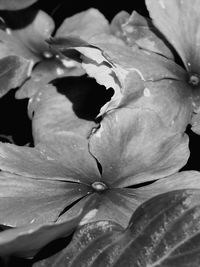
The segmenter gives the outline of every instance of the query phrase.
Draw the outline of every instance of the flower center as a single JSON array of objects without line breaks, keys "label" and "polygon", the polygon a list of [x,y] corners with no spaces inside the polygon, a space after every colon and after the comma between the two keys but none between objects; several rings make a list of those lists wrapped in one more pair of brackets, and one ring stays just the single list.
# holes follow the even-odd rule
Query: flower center
[{"label": "flower center", "polygon": [[94,190],[98,192],[104,191],[108,188],[107,185],[102,182],[93,182],[95,183],[91,183],[93,184],[91,185]]},{"label": "flower center", "polygon": [[200,83],[200,78],[198,74],[191,74],[189,78],[189,83],[194,86],[198,86]]}]

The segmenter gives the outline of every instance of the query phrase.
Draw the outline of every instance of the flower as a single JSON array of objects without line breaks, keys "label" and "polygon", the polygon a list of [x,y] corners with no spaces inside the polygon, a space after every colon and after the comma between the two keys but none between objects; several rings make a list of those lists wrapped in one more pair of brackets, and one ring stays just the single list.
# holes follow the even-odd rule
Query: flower
[{"label": "flower", "polygon": [[200,20],[199,16],[200,8],[200,4],[198,0],[186,1],[188,0],[169,0],[171,1],[163,0],[156,1],[150,0],[146,0],[146,4],[153,22],[156,26],[171,44],[175,49],[181,58],[186,70],[185,72],[185,76],[183,77],[177,75],[177,79],[181,80],[184,78],[185,83],[189,84],[192,89],[192,102],[194,110],[195,115],[192,122],[193,126],[192,128],[195,133],[200,133],[199,115],[200,95],[199,97],[200,79],[200,58],[199,54],[200,48]]},{"label": "flower", "polygon": [[52,19],[43,11],[39,11],[36,15],[32,23],[24,28],[19,30],[12,30],[5,25],[5,30],[0,30],[0,41],[1,39],[0,48],[0,67],[1,79],[0,96],[5,95],[9,90],[17,87],[22,85],[24,81],[30,77],[32,70],[35,64],[36,63],[43,60],[49,56],[45,54],[49,51],[49,48],[45,41],[45,39],[49,38],[54,28],[54,23]]},{"label": "flower", "polygon": [[[185,164],[189,156],[187,136],[181,133],[172,133],[164,124],[156,113],[148,109],[138,109],[121,108],[107,114],[100,123],[78,117],[77,112],[77,104],[81,105],[78,93],[83,93],[84,87],[73,89],[69,86],[68,98],[51,85],[47,90],[42,90],[41,99],[35,107],[35,125],[40,116],[41,131],[35,131],[37,141],[35,147],[25,147],[4,143],[0,144],[0,206],[0,224],[7,228],[11,228],[0,233],[0,254],[18,254],[28,256],[33,255],[46,244],[57,238],[65,236],[70,233],[77,227],[91,221],[106,220],[114,221],[122,226],[126,227],[133,212],[143,202],[153,196],[174,189],[181,189],[195,186],[195,182],[199,177],[198,173],[190,172],[176,173]],[[45,102],[50,110],[54,110],[57,120],[52,115],[46,116]],[[159,180],[149,185],[144,183]],[[41,123],[45,118],[47,119],[47,124]],[[70,91],[75,97],[70,96]],[[85,106],[89,105],[86,100]]]}]

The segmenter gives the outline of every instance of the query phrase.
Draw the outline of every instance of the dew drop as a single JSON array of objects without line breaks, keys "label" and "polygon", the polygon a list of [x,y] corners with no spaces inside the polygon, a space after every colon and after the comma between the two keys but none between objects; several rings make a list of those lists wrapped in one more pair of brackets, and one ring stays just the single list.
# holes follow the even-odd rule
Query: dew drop
[{"label": "dew drop", "polygon": [[144,93],[145,98],[146,97],[150,97],[151,95],[151,93],[149,89],[147,88],[145,88],[143,93]]},{"label": "dew drop", "polygon": [[54,55],[50,52],[48,51],[44,51],[46,52],[43,52],[43,56],[46,58],[52,58],[53,56]]},{"label": "dew drop", "polygon": [[61,61],[63,65],[67,68],[71,68],[76,66],[76,63],[74,61],[70,60],[62,59]]},{"label": "dew drop", "polygon": [[64,74],[64,70],[60,68],[57,68],[56,71],[57,75],[63,75]]},{"label": "dew drop", "polygon": [[11,36],[12,32],[10,28],[6,28],[6,32],[9,36],[10,34]]}]

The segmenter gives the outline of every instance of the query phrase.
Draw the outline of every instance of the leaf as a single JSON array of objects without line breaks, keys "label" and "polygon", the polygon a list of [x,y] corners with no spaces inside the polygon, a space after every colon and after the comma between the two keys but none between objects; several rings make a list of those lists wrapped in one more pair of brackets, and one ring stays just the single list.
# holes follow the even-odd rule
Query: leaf
[{"label": "leaf", "polygon": [[61,267],[63,266],[74,267],[81,263],[84,267],[117,266],[142,266],[146,267],[161,266],[159,267],[169,266],[184,267],[189,266],[198,267],[200,263],[200,244],[199,240],[200,220],[200,189],[178,190],[159,195],[149,200],[139,207],[133,215],[126,230],[123,229],[113,222],[103,221],[88,224],[77,230],[69,246],[60,252],[50,258],[35,264],[34,267],[47,266],[54,266]]},{"label": "leaf", "polygon": [[114,18],[111,23],[111,32],[117,36],[122,38],[126,43],[129,46],[134,48],[137,45],[142,49],[160,54],[168,58],[173,59],[173,55],[171,51],[162,37],[153,25],[152,22],[135,11],[130,15],[126,12],[122,11],[117,14]]},{"label": "leaf", "polygon": [[152,19],[157,28],[164,34],[167,39],[174,47],[179,54],[183,61],[188,71],[191,72],[198,73],[200,64],[199,46],[200,38],[199,31],[200,20],[199,15],[200,9],[200,5],[198,0],[186,1],[188,0],[161,0],[157,1],[151,0],[146,0],[146,4]]},{"label": "leaf", "polygon": [[5,0],[0,0],[0,9],[3,10],[17,10],[26,8],[34,3],[38,1],[38,0],[10,0],[9,1]]},{"label": "leaf", "polygon": [[96,130],[90,138],[89,146],[91,154],[98,160],[102,167],[102,174],[104,181],[112,187],[125,187],[134,185],[145,182],[162,178],[174,173],[186,164],[189,156],[188,145],[188,137],[182,134],[175,134],[171,133],[170,129],[166,128],[155,112],[144,109],[133,109],[121,108],[108,114],[101,122],[99,129]]},{"label": "leaf", "polygon": [[16,56],[6,56],[8,57],[1,58],[0,61],[0,97],[1,97],[6,94],[9,90],[15,88],[19,86],[28,78],[31,66],[30,61],[24,58]]},{"label": "leaf", "polygon": [[59,28],[58,29],[55,36],[58,37],[66,37],[70,35],[76,36],[81,38],[86,41],[88,41],[91,37],[104,33],[109,33],[109,30],[110,31],[108,22],[104,16],[97,9],[91,8],[89,9],[81,12],[72,16],[73,17],[66,18]]}]

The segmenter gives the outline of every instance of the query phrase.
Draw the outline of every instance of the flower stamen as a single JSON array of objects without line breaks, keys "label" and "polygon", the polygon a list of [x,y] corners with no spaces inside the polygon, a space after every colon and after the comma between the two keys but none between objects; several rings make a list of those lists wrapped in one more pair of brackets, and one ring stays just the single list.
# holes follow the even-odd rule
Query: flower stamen
[{"label": "flower stamen", "polygon": [[107,185],[102,182],[97,181],[97,182],[92,183],[92,185],[91,185],[94,190],[98,192],[104,191],[108,188]]},{"label": "flower stamen", "polygon": [[191,74],[189,78],[189,83],[193,86],[198,86],[200,83],[200,78],[198,74]]}]

